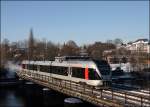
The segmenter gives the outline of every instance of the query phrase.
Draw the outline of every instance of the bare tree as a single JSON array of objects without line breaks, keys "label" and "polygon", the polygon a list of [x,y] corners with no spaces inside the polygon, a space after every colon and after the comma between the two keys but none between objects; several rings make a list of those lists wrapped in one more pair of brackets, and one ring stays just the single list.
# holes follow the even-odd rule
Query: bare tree
[{"label": "bare tree", "polygon": [[116,48],[114,44],[106,43],[99,42],[95,42],[95,43],[88,46],[87,51],[89,55],[95,59],[102,59],[103,57],[103,52],[106,50],[115,49]]},{"label": "bare tree", "polygon": [[119,38],[117,38],[114,40],[114,44],[117,45],[122,45],[123,44],[123,40]]},{"label": "bare tree", "polygon": [[8,39],[4,39],[1,45],[1,62],[2,64],[6,63],[9,59],[9,40]]},{"label": "bare tree", "polygon": [[45,58],[52,60],[57,56],[58,56],[59,51],[60,49],[59,48],[59,44],[57,45],[53,43],[50,41],[48,41],[47,44],[47,57]]},{"label": "bare tree", "polygon": [[70,56],[79,55],[79,51],[80,49],[79,48],[74,41],[68,41],[65,45],[65,42],[60,51],[60,55],[64,56],[68,56],[69,55]]}]

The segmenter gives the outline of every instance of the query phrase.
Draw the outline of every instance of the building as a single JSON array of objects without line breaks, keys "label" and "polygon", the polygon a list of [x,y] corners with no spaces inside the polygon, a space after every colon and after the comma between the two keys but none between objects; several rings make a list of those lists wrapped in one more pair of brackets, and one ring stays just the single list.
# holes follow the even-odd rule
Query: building
[{"label": "building", "polygon": [[149,42],[148,39],[139,39],[133,42],[130,42],[126,45],[126,49],[131,51],[134,52],[143,52],[150,53],[150,47],[148,43]]},{"label": "building", "polygon": [[[150,56],[149,56],[150,54],[146,54],[149,53],[150,53],[150,47],[148,39],[139,39],[133,42],[129,42],[128,44],[124,44],[117,46],[118,48],[111,50],[106,50],[103,52],[103,56],[105,60],[107,60],[110,65],[112,69],[113,70],[114,70],[118,67],[119,67],[123,70],[128,72],[133,71],[141,71],[142,69],[149,68],[150,66]],[[139,53],[137,52],[142,52],[142,54],[136,54],[134,53]]]}]

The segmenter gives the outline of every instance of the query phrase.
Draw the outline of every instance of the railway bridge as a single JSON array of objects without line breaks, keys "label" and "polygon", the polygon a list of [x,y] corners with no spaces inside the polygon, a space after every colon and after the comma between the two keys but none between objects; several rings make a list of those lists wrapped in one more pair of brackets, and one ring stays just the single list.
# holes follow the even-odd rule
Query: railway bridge
[{"label": "railway bridge", "polygon": [[66,80],[61,79],[53,78],[50,76],[45,75],[31,72],[28,70],[26,70],[18,69],[16,72],[18,76],[22,79],[28,80],[35,83],[46,87],[62,93],[70,96],[79,98],[83,100],[98,106],[115,107],[136,107],[150,107],[150,96],[136,93],[137,94],[126,92],[128,91],[123,91],[112,89],[95,89],[94,87],[86,85],[87,84],[81,84]]}]

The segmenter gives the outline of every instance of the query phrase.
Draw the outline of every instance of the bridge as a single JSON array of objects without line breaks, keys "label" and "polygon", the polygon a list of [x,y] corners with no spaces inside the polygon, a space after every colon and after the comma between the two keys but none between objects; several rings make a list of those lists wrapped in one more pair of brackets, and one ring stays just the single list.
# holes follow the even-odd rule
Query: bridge
[{"label": "bridge", "polygon": [[138,107],[150,107],[150,92],[149,94],[139,93],[134,93],[123,90],[115,89],[114,88],[110,89],[96,89],[93,87],[85,84],[81,84],[74,82],[66,80],[55,78],[50,77],[52,76],[42,75],[44,74],[39,74],[35,72],[34,73],[29,71],[30,70],[24,70],[20,68],[19,68],[17,72],[16,72],[18,76],[22,79],[24,79],[32,82],[43,86],[54,90],[67,95],[70,96],[78,98],[93,104],[98,106],[115,107],[129,107],[133,106]]}]

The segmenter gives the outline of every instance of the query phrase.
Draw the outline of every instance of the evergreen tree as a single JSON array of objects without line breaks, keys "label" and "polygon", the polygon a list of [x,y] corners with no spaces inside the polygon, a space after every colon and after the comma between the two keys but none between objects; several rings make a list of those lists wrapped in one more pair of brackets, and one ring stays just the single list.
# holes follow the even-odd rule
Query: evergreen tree
[{"label": "evergreen tree", "polygon": [[33,32],[31,28],[30,33],[28,43],[28,60],[33,60],[34,58],[34,41]]}]

